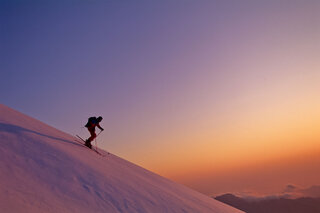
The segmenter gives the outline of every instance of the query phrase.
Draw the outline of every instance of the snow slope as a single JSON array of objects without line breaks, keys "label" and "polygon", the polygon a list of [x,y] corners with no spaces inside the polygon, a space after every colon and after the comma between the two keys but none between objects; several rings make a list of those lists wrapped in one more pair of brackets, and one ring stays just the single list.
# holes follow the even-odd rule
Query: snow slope
[{"label": "snow slope", "polygon": [[44,212],[48,213],[53,212],[57,213],[70,212],[82,213],[99,212],[109,213],[116,212],[137,212],[142,213],[183,212],[202,213],[206,212],[223,213],[240,213],[240,211],[190,189],[162,177],[111,154],[104,158],[91,151],[75,142],[76,138],[32,118],[0,104],[0,208],[0,212],[11,213]]}]

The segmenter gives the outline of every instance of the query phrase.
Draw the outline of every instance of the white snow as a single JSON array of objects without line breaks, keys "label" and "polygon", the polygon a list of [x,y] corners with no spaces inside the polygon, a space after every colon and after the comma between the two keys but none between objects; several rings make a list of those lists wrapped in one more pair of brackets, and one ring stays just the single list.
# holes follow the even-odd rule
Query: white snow
[{"label": "white snow", "polygon": [[111,154],[104,158],[75,142],[76,138],[47,125],[39,121],[0,104],[0,212],[8,213],[51,212],[57,213],[70,212],[83,213],[100,212],[109,213],[116,212],[145,213],[182,212],[203,213],[207,212],[222,213],[239,213],[242,212],[195,191],[153,173]]}]

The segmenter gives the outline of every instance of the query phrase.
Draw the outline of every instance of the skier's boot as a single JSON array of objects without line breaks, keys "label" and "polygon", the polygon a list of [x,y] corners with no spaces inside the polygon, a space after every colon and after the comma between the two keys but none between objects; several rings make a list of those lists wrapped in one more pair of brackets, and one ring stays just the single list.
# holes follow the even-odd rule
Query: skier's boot
[{"label": "skier's boot", "polygon": [[91,149],[92,148],[91,141],[88,140],[88,138],[85,142],[85,146],[86,146]]}]

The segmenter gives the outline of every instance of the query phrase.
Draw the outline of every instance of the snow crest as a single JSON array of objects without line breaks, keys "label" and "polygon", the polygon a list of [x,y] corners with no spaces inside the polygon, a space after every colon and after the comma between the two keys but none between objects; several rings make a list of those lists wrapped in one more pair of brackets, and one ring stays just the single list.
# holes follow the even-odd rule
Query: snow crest
[{"label": "snow crest", "polygon": [[179,212],[203,213],[207,212],[220,213],[240,213],[241,211],[226,205],[195,191],[153,173],[116,156],[100,150],[108,156],[104,158],[89,150],[76,142],[76,138],[12,109],[0,104],[0,206],[1,212],[12,213],[44,212],[48,213],[65,212],[88,213],[92,212],[111,213],[115,212],[146,213],[162,213],[167,212],[172,213]]}]

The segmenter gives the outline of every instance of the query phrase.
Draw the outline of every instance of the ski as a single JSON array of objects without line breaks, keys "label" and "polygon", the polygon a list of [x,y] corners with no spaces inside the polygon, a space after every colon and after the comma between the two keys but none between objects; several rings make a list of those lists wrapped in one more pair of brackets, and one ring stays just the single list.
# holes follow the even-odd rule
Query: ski
[{"label": "ski", "polygon": [[81,144],[87,148],[93,151],[102,156],[105,157],[105,156],[100,153],[100,152],[93,148],[91,149],[89,147],[85,146],[85,140],[78,135],[76,135],[83,143],[84,141],[84,145],[82,142]]}]

